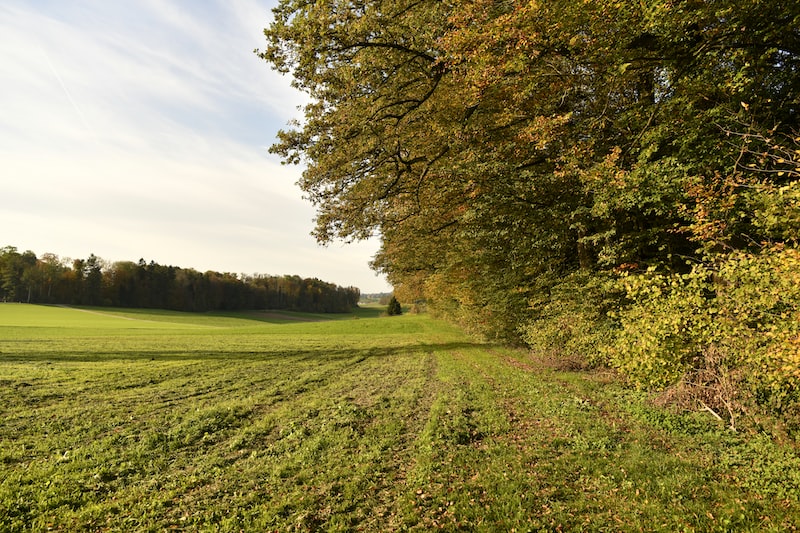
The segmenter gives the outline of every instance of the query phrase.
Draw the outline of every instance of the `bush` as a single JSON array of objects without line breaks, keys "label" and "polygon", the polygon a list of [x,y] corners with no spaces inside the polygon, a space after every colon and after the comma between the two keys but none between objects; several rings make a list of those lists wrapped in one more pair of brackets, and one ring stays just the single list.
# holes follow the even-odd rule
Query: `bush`
[{"label": "bush", "polygon": [[648,274],[622,277],[619,281],[632,303],[618,314],[619,326],[614,342],[604,349],[607,361],[624,374],[638,387],[652,389],[671,387],[691,393],[691,397],[713,409],[720,410],[733,419],[737,413],[755,405],[775,413],[785,413],[797,407],[800,397],[800,250],[784,245],[769,245],[756,252],[734,252],[717,258],[715,263],[696,264],[688,274]]},{"label": "bush", "polygon": [[560,361],[562,365],[578,368],[594,365],[601,360],[601,348],[610,341],[612,323],[607,312],[618,304],[619,292],[609,285],[609,279],[601,274],[582,271],[553,281],[548,291],[536,291],[537,298],[529,303],[534,316],[519,329],[524,342],[539,355]]},{"label": "bush", "polygon": [[607,361],[640,388],[657,389],[676,383],[702,359],[703,346],[710,344],[712,323],[708,294],[712,293],[711,276],[704,266],[697,264],[689,274],[658,275],[651,271],[646,274],[623,276],[619,283],[633,303],[617,314],[620,327],[613,342],[603,348]]}]

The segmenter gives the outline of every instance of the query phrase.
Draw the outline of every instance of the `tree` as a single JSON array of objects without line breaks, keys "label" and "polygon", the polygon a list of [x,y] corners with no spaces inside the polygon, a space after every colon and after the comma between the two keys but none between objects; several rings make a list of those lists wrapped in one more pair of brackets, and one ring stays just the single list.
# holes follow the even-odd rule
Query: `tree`
[{"label": "tree", "polygon": [[137,262],[123,261],[109,264],[92,253],[87,259],[61,260],[54,254],[44,254],[40,261],[31,250],[20,254],[15,247],[8,246],[0,249],[0,296],[5,301],[43,302],[85,305],[106,305],[124,307],[149,307],[187,311],[262,309],[266,308],[328,313],[350,312],[358,306],[361,291],[354,287],[343,287],[314,278],[303,279],[298,276],[251,276],[212,272],[201,273],[195,270],[163,265],[142,259]]},{"label": "tree", "polygon": [[82,264],[83,272],[83,277],[85,284],[84,302],[90,305],[99,305],[103,302],[102,293],[103,283],[102,260],[93,254],[90,254],[89,258]]},{"label": "tree", "polygon": [[4,301],[31,302],[38,278],[36,270],[37,264],[37,259],[34,253],[29,250],[20,254],[14,246],[7,246],[0,249],[0,293]]},{"label": "tree", "polygon": [[42,286],[40,293],[40,300],[48,303],[58,299],[58,292],[57,288],[62,280],[64,272],[66,269],[57,255],[52,253],[44,253],[38,262],[39,276]]},{"label": "tree", "polygon": [[394,297],[392,297],[388,304],[387,311],[388,316],[396,316],[402,314],[402,308],[398,300]]}]

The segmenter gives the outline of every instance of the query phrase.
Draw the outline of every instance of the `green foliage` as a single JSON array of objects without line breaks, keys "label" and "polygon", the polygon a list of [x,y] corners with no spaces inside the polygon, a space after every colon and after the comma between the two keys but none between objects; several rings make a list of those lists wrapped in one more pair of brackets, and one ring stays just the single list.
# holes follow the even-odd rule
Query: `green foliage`
[{"label": "green foliage", "polygon": [[749,190],[744,193],[753,209],[755,217],[754,226],[769,239],[774,241],[796,243],[800,237],[800,181],[795,181],[785,185],[765,184]]},{"label": "green foliage", "polygon": [[714,322],[708,300],[713,292],[711,274],[704,265],[696,265],[691,272],[684,274],[657,274],[653,272],[642,275],[624,276],[620,282],[632,304],[619,314],[620,328],[613,345],[605,347],[605,352],[612,366],[619,369],[640,387],[657,388],[675,383],[702,359],[703,348],[711,343],[714,337],[712,326]]},{"label": "green foliage", "polygon": [[800,314],[800,252],[794,247],[772,245],[761,249],[758,253],[736,252],[718,258],[718,264],[698,264],[687,274],[650,274],[624,277],[621,281],[632,304],[619,314],[620,329],[615,342],[605,350],[609,363],[622,371],[637,385],[648,388],[657,388],[675,384],[682,380],[702,380],[692,385],[704,387],[722,385],[721,380],[728,380],[728,395],[716,398],[715,403],[734,414],[746,404],[758,403],[774,412],[792,412],[800,399],[800,328],[797,318]]},{"label": "green foliage", "polygon": [[611,280],[583,271],[568,276],[556,281],[548,280],[544,282],[549,288],[549,292],[533,291],[537,298],[530,301],[534,316],[520,328],[526,344],[537,353],[560,359],[566,364],[582,366],[604,362],[601,352],[613,337],[613,322],[608,316],[609,311],[616,308],[619,302],[610,286]]},{"label": "green foliage", "polygon": [[20,254],[14,246],[6,246],[0,250],[0,296],[3,301],[30,302],[33,288],[36,278],[34,267],[36,266],[36,257],[30,250]]}]

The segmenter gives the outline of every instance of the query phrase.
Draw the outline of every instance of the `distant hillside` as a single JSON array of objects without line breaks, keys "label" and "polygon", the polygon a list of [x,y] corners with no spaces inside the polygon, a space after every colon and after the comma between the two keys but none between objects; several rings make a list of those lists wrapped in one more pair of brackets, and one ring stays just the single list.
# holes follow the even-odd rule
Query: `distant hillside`
[{"label": "distant hillside", "polygon": [[383,305],[387,304],[392,295],[392,292],[383,292],[379,293],[361,294],[359,302],[361,303],[368,304],[373,303],[371,304],[379,303]]}]

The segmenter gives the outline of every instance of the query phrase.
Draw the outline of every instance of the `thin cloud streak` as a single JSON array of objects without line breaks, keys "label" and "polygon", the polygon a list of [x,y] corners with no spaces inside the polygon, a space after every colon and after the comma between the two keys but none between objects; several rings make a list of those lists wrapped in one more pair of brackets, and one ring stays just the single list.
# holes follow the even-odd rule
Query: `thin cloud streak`
[{"label": "thin cloud streak", "polygon": [[91,131],[85,116],[75,101],[49,57],[45,50],[40,47],[41,52],[45,59],[48,66],[52,72],[76,113],[77,113],[87,130]]}]

